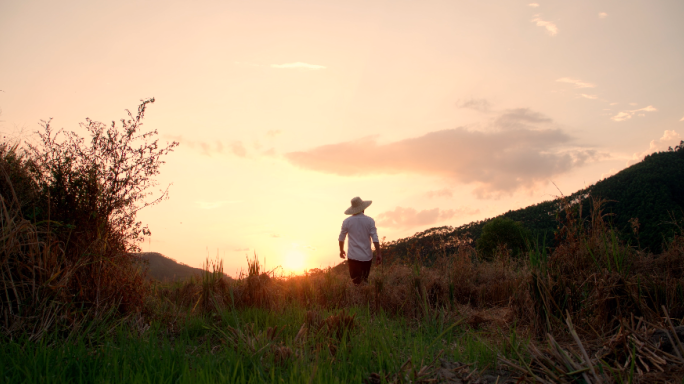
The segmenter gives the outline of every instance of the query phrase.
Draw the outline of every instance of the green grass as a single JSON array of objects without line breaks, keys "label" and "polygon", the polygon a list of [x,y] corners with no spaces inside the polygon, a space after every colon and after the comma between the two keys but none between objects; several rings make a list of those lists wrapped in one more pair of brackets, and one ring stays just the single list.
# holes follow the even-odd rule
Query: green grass
[{"label": "green grass", "polygon": [[[499,349],[466,326],[445,319],[410,323],[405,318],[390,318],[381,313],[373,313],[366,308],[353,308],[348,312],[355,315],[356,329],[338,338],[321,332],[317,335],[312,334],[303,342],[295,339],[306,317],[306,309],[291,308],[279,313],[261,309],[227,310],[215,315],[191,317],[175,326],[176,332],[170,333],[167,327],[157,323],[141,335],[130,326],[122,326],[94,344],[83,338],[69,343],[56,342],[57,338],[47,338],[41,343],[14,341],[0,344],[0,382],[16,383],[215,383],[219,382],[242,383],[360,383],[372,373],[396,373],[409,357],[417,368],[428,364],[444,349],[443,356],[449,360],[475,364],[481,368],[495,366],[497,353],[508,355],[510,347]],[[294,354],[283,362],[278,362],[272,350],[278,347],[289,347]],[[225,338],[230,327],[245,335],[255,335],[233,344]],[[269,327],[283,328],[280,334],[272,340],[264,336]],[[331,313],[321,312],[324,319]],[[331,345],[336,351],[333,357]]]}]

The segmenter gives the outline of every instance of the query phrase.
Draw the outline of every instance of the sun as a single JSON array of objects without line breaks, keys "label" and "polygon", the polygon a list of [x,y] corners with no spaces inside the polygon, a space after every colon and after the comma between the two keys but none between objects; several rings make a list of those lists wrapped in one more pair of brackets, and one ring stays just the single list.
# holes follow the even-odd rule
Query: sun
[{"label": "sun", "polygon": [[286,272],[301,273],[305,270],[305,262],[306,256],[302,252],[295,250],[291,250],[286,253],[283,262],[283,267]]}]

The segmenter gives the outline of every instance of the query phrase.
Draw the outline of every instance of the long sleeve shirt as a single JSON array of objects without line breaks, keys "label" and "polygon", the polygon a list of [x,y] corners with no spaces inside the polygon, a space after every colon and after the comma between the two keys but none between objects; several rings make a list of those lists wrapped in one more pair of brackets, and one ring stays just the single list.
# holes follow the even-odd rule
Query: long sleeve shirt
[{"label": "long sleeve shirt", "polygon": [[379,242],[375,222],[372,218],[361,213],[349,217],[343,221],[341,231],[338,240],[345,241],[345,236],[349,236],[347,255],[348,258],[360,261],[368,261],[372,260],[373,256],[371,248],[371,242]]}]

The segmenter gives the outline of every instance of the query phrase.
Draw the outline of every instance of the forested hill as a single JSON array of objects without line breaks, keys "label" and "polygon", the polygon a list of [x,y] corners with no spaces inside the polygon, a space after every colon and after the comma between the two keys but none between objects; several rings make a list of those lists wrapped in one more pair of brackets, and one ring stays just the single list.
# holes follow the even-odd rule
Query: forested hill
[{"label": "forested hill", "polygon": [[[604,206],[604,213],[612,214],[609,219],[613,226],[620,231],[622,239],[632,244],[655,253],[662,252],[663,243],[672,237],[677,227],[671,223],[674,217],[680,220],[684,215],[684,140],[679,145],[667,151],[651,154],[642,161],[585,189],[578,191],[566,197],[568,202],[582,199],[583,216],[589,215],[592,198],[601,198],[609,201]],[[479,238],[484,225],[495,218],[491,218],[454,228],[449,226],[433,228],[417,233],[413,236],[388,243],[386,248],[389,254],[400,257],[409,254],[415,255],[418,251],[424,257],[430,257],[436,253],[453,250],[457,245],[457,238],[463,239],[467,237],[475,241]],[[507,212],[497,217],[505,217],[521,223],[539,239],[546,234],[547,244],[552,246],[554,232],[557,228],[556,213],[561,205],[561,199],[557,198],[521,209]],[[634,233],[630,221],[634,218],[639,220],[638,234]]]}]

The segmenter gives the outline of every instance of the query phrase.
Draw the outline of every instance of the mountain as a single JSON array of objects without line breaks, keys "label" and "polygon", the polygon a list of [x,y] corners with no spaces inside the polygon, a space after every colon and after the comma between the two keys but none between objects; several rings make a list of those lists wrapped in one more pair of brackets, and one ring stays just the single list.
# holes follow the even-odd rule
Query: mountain
[{"label": "mountain", "polygon": [[[663,246],[680,229],[672,222],[684,218],[684,140],[679,145],[667,151],[655,153],[645,157],[642,161],[588,187],[565,197],[568,202],[582,202],[582,218],[587,218],[591,211],[593,198],[606,199],[603,211],[611,225],[621,233],[621,239],[631,244],[654,253],[661,253]],[[447,226],[428,229],[413,236],[391,242],[386,245],[387,254],[394,258],[400,258],[408,254],[415,255],[419,254],[425,260],[434,258],[437,253],[454,251],[460,240],[469,238],[475,241],[480,237],[483,226],[495,217],[469,223],[456,228]],[[553,246],[554,233],[558,227],[557,214],[562,204],[562,198],[558,198],[521,209],[507,212],[496,217],[506,217],[521,223],[541,241],[545,237],[547,246]],[[636,223],[633,219],[638,219],[638,229],[636,234],[632,223]]]},{"label": "mountain", "polygon": [[196,268],[180,263],[157,252],[145,252],[136,254],[149,263],[148,275],[159,281],[176,281],[186,279],[194,275],[198,275],[202,273],[203,269]]}]

